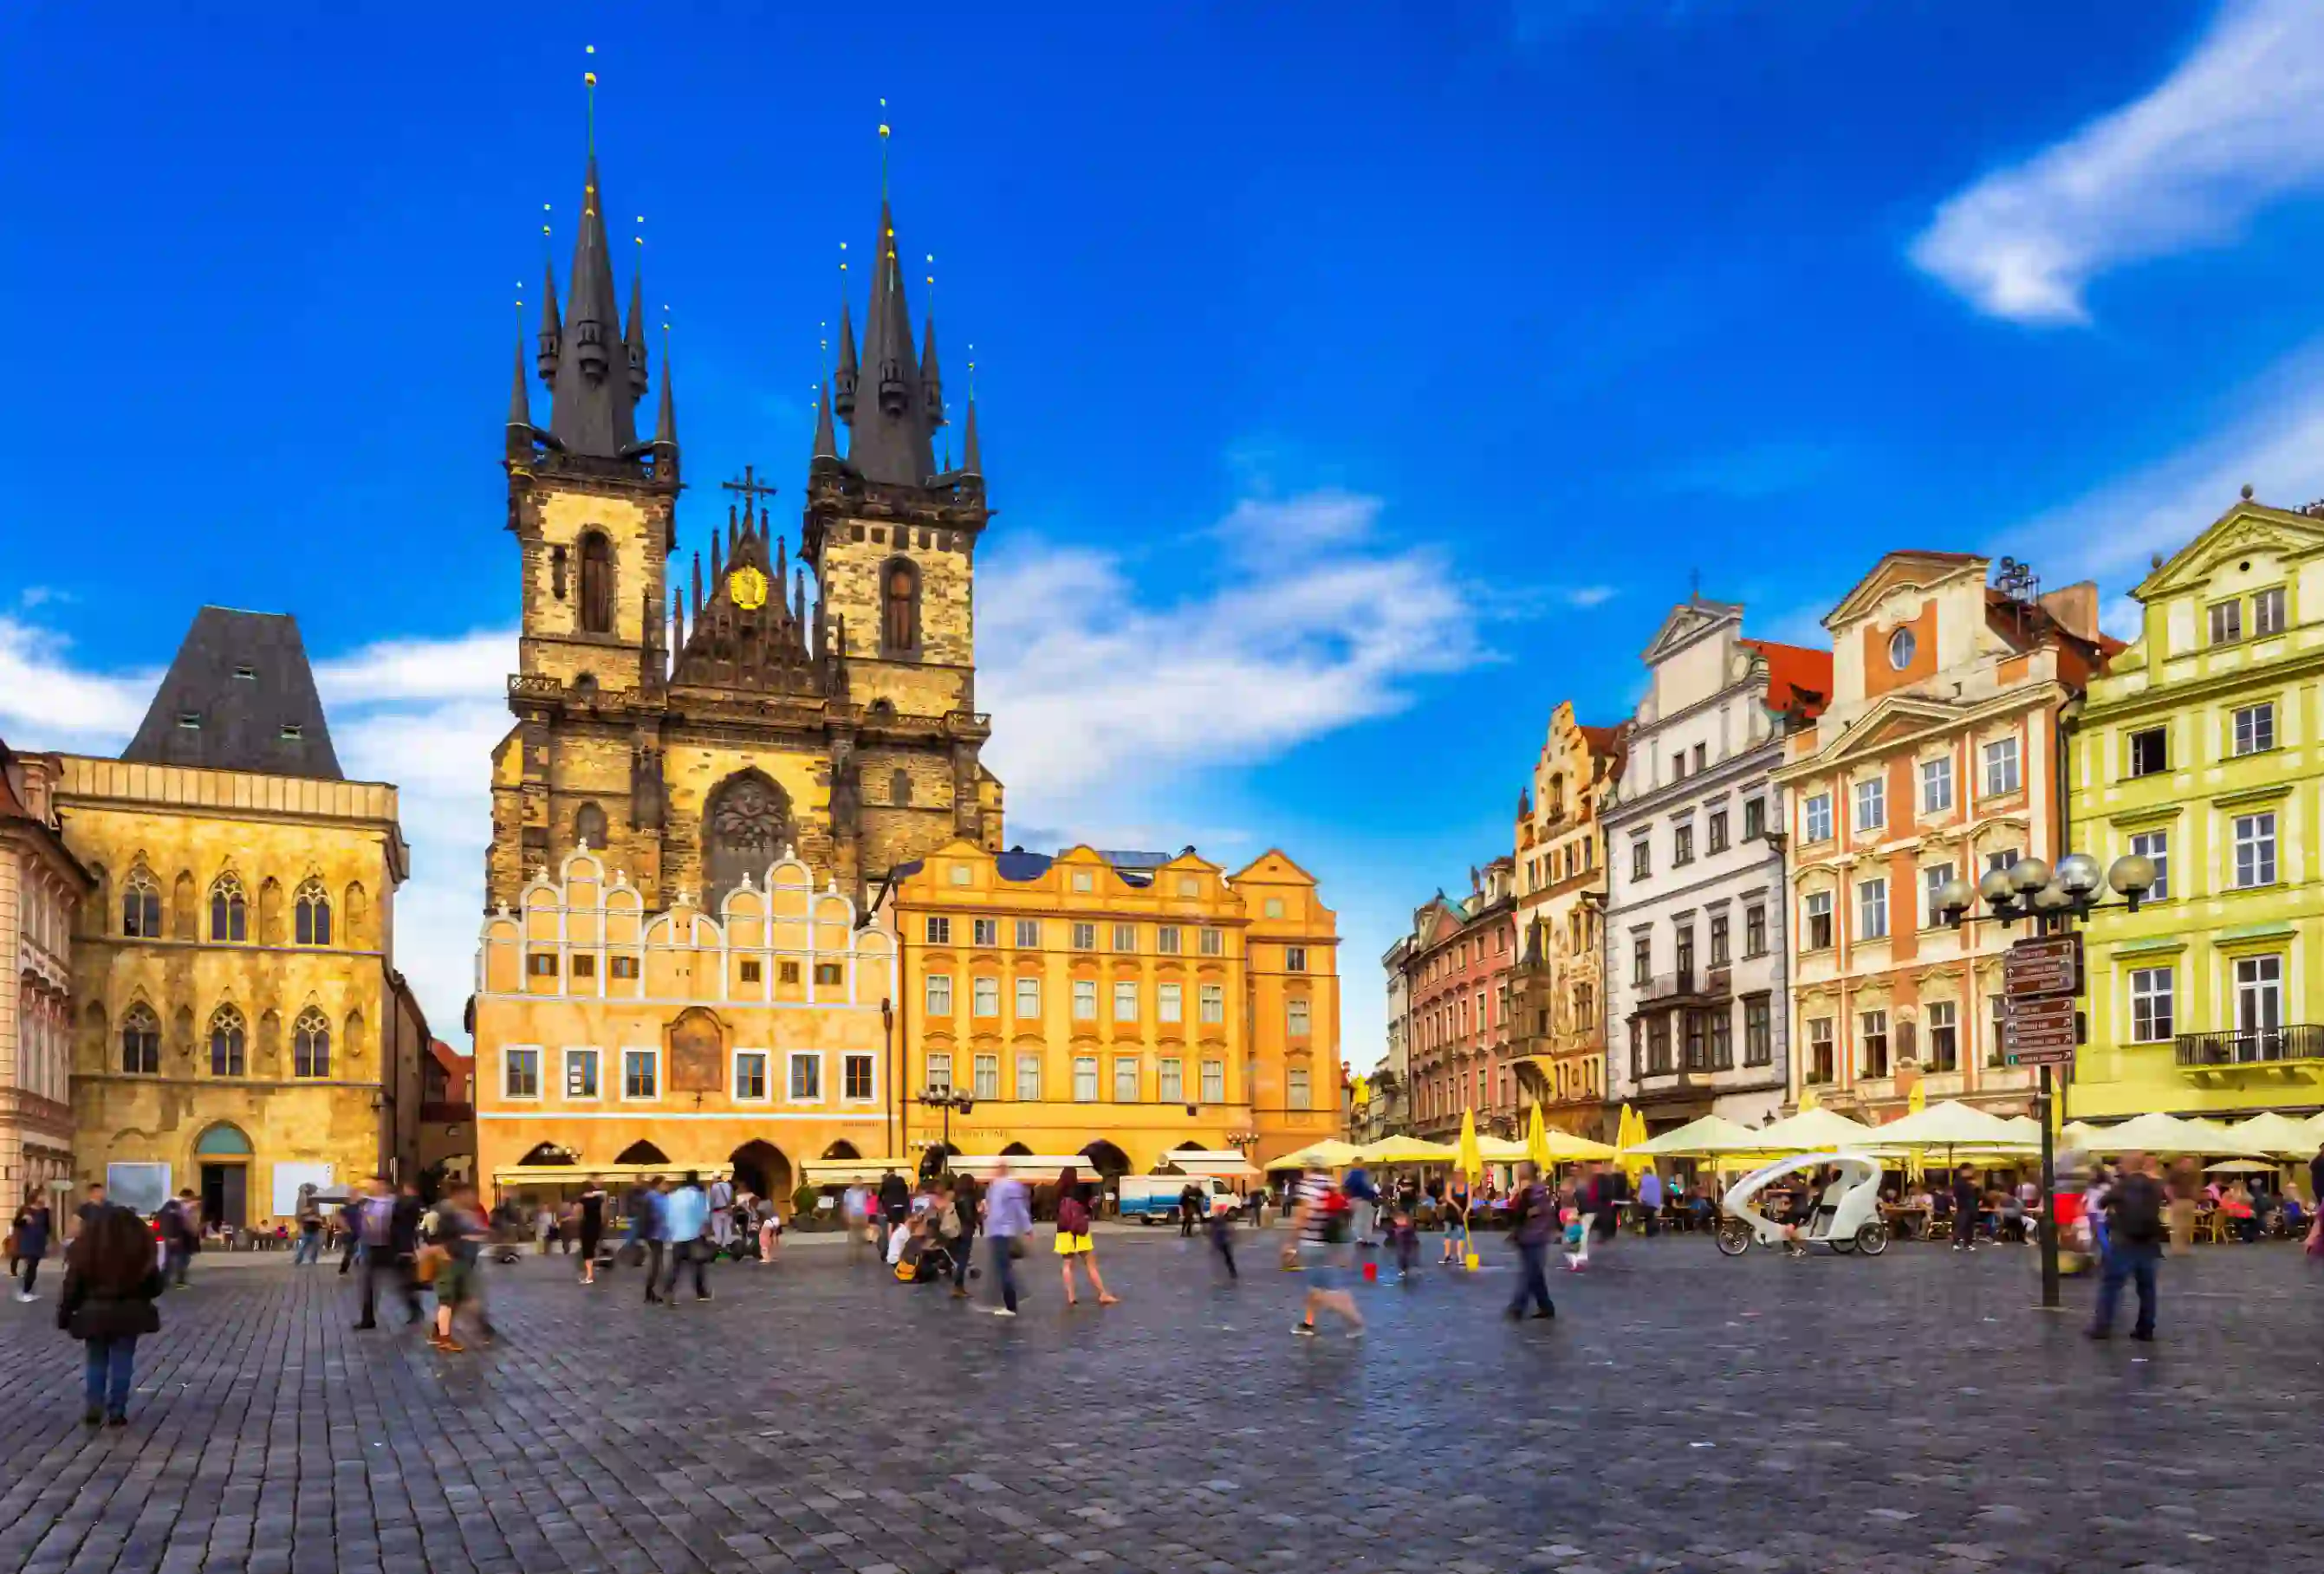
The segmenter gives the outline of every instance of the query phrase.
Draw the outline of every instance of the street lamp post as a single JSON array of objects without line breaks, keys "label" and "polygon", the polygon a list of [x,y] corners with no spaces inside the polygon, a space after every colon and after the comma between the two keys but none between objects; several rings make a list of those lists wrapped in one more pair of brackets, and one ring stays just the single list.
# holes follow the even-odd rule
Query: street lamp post
[{"label": "street lamp post", "polygon": [[[1998,921],[2006,930],[2022,917],[2034,922],[2044,934],[2070,933],[2072,922],[2087,922],[2091,912],[2115,905],[2135,913],[2157,878],[2154,863],[2144,855],[2125,855],[2103,871],[2096,859],[2083,852],[2068,852],[2053,870],[2038,859],[2024,858],[2005,869],[1989,870],[1973,888],[1959,876],[1941,886],[1935,902],[1938,915],[1957,928],[1970,921]],[[2043,1309],[2055,1310],[2061,1303],[2052,1101],[2058,1092],[2051,1063],[2040,1064],[2038,1109],[2042,1135],[2043,1206],[2039,1225]],[[1968,912],[1979,897],[1991,911],[1983,919],[1971,919]],[[2107,886],[2123,898],[2119,904],[2104,901],[2101,892]]]},{"label": "street lamp post", "polygon": [[917,1101],[926,1108],[939,1109],[943,1111],[943,1136],[941,1140],[948,1164],[952,1152],[949,1137],[949,1119],[954,1109],[965,1117],[973,1110],[975,1101],[973,1096],[948,1088],[941,1091],[924,1090],[917,1095]]}]

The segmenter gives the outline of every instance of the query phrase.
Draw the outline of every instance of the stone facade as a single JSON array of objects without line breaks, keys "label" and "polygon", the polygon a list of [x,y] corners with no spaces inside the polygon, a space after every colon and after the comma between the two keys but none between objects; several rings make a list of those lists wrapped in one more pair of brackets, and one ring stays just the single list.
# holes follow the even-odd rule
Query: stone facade
[{"label": "stone facade", "polygon": [[2070,1116],[2121,1117],[2155,1110],[2228,1118],[2274,1108],[2304,1115],[2324,1101],[2324,1028],[2309,1008],[2324,971],[2324,884],[2319,785],[2324,782],[2324,511],[2273,509],[2245,498],[2133,590],[2143,612],[2140,639],[2113,658],[2069,724],[2073,846],[2107,866],[2132,852],[2149,856],[2165,879],[2134,914],[2112,905],[2094,912],[2086,929],[2088,1034],[2067,1092]]},{"label": "stone facade", "polygon": [[94,879],[60,837],[51,796],[59,763],[53,756],[17,755],[0,743],[0,954],[12,959],[14,987],[0,990],[0,1193],[10,1208],[37,1194],[60,1204],[71,1181],[73,1137],[69,1086],[74,999],[70,968],[72,934],[82,904],[94,890]]},{"label": "stone facade", "polygon": [[420,1060],[429,1036],[414,997],[392,965],[395,891],[409,871],[393,787],[386,785],[61,755],[53,798],[66,842],[96,880],[73,943],[73,991],[78,1011],[71,1085],[78,1178],[108,1181],[119,1200],[149,1209],[181,1188],[202,1195],[208,1217],[253,1228],[290,1212],[300,1183],[343,1184],[375,1172],[404,1177],[416,1173]]},{"label": "stone facade", "polygon": [[1626,742],[1620,728],[1582,725],[1568,701],[1554,709],[1528,790],[1520,794],[1515,829],[1519,958],[1509,977],[1514,1060],[1526,1100],[1543,1108],[1546,1122],[1574,1134],[1595,1138],[1612,1135],[1605,1102],[1609,1090],[1604,1030],[1604,903],[1607,886],[1600,819],[1602,804],[1622,768]]},{"label": "stone facade", "polygon": [[2027,856],[2052,865],[2061,851],[2060,714],[2116,644],[2098,634],[2096,587],[2081,584],[2031,602],[1987,586],[1988,559],[1972,554],[1890,552],[1823,621],[1834,638],[1832,697],[1816,722],[1789,733],[1775,779],[1784,793],[1791,911],[1791,1102],[1811,1088],[1823,1105],[1877,1119],[1903,1112],[1917,1082],[1928,1100],[1964,1096],[2005,1115],[2030,1112],[2033,1072],[2006,1065],[2000,1027],[2002,956],[2015,935],[1991,921],[1953,928],[1934,919],[1929,897],[1951,877],[1971,881]]},{"label": "stone facade", "polygon": [[1607,846],[1608,1022],[1615,1100],[1633,1104],[1655,1135],[1712,1112],[1748,1126],[1771,1118],[1786,1098],[1786,956],[1780,800],[1768,775],[1782,760],[1783,732],[1813,718],[1831,687],[1830,653],[1744,639],[1742,607],[1695,598],[1674,609],[1644,656],[1653,684],[1628,724],[1626,767],[1601,810]]},{"label": "stone facade", "polygon": [[[1132,860],[1077,847],[1051,859],[1016,851],[996,855],[962,840],[901,870],[893,892],[906,972],[899,1021],[909,1093],[949,1086],[972,1094],[976,1107],[950,1119],[953,1147],[966,1154],[1089,1152],[1101,1167],[1143,1173],[1173,1148],[1241,1146],[1258,1164],[1342,1131],[1336,916],[1321,904],[1314,878],[1274,851],[1231,876],[1192,851]],[[944,1117],[905,1100],[907,1153],[940,1139]]]},{"label": "stone facade", "polygon": [[613,859],[568,852],[555,878],[528,882],[514,904],[485,919],[480,943],[474,1093],[478,1176],[490,1193],[556,1194],[588,1176],[738,1173],[753,1190],[788,1203],[808,1160],[889,1155],[898,1136],[898,1095],[882,1010],[894,998],[894,935],[882,918],[862,923],[853,900],[788,851],[726,897],[715,915],[688,901],[657,909]]}]

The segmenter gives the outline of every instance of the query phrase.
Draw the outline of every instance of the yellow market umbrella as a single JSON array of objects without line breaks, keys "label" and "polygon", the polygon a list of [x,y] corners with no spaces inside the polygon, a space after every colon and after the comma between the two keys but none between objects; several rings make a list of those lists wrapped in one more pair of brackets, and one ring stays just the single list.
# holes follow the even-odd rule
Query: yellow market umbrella
[{"label": "yellow market umbrella", "polygon": [[1623,1107],[1618,1127],[1616,1146],[1623,1152],[1618,1165],[1634,1185],[1646,1171],[1653,1166],[1652,1156],[1634,1156],[1636,1149],[1646,1141],[1647,1135],[1644,1118],[1627,1102]]},{"label": "yellow market umbrella", "polygon": [[2135,1150],[2171,1155],[2186,1155],[2264,1157],[2265,1154],[2223,1128],[2206,1129],[2206,1123],[2183,1120],[2163,1112],[2150,1112],[2116,1126],[2093,1130],[2086,1146],[2089,1150],[2107,1155],[2118,1155]]},{"label": "yellow market umbrella", "polygon": [[1882,1140],[1873,1128],[1832,1111],[1812,1106],[1790,1118],[1758,1130],[1755,1135],[1756,1150],[1765,1152],[1804,1152],[1865,1146]]},{"label": "yellow market umbrella", "polygon": [[[1922,1115],[1926,1107],[1925,1082],[1916,1079],[1910,1091],[1907,1101],[1907,1118]],[[1916,1147],[1907,1155],[1907,1174],[1916,1181],[1922,1174],[1923,1167],[1922,1152]]]},{"label": "yellow market umbrella", "polygon": [[2320,1142],[2305,1123],[2273,1111],[2266,1111],[2228,1127],[2228,1130],[2242,1142],[2280,1157],[2310,1157],[2316,1153]]},{"label": "yellow market umbrella", "polygon": [[1626,1153],[1658,1157],[1711,1157],[1725,1154],[1758,1152],[1757,1132],[1725,1118],[1710,1114],[1658,1137],[1633,1145]]},{"label": "yellow market umbrella", "polygon": [[[2039,1145],[2042,1130],[2041,1122],[2028,1114],[2006,1118],[2003,1122],[2024,1140]],[[2061,1140],[2070,1142],[2076,1132],[2091,1129],[2083,1122],[2071,1122],[2060,1128]]]},{"label": "yellow market umbrella", "polygon": [[1545,1122],[1540,1105],[1536,1102],[1531,1110],[1526,1140],[1526,1152],[1528,1159],[1542,1172],[1546,1173],[1551,1164],[1548,1150]]},{"label": "yellow market umbrella", "polygon": [[1485,1160],[1480,1151],[1475,1126],[1473,1109],[1464,1109],[1455,1155],[1455,1167],[1462,1175],[1474,1177],[1481,1175]]},{"label": "yellow market umbrella", "polygon": [[1334,1170],[1345,1167],[1357,1157],[1359,1150],[1351,1145],[1337,1139],[1325,1139],[1281,1156],[1264,1166],[1268,1170],[1318,1168]]},{"label": "yellow market umbrella", "polygon": [[1477,1138],[1477,1151],[1486,1164],[1512,1164],[1528,1157],[1526,1144],[1517,1140],[1485,1135]]},{"label": "yellow market umbrella", "polygon": [[2262,1174],[2273,1173],[2277,1166],[2264,1162],[2243,1159],[2232,1159],[2214,1163],[2204,1167],[2204,1174]]},{"label": "yellow market umbrella", "polygon": [[1448,1162],[1456,1156],[1455,1149],[1449,1146],[1433,1143],[1407,1135],[1390,1136],[1358,1149],[1355,1156],[1365,1164],[1407,1164]]},{"label": "yellow market umbrella", "polygon": [[1945,1099],[1874,1129],[1875,1138],[1884,1146],[1923,1147],[1974,1147],[1984,1151],[2039,1146],[2038,1127],[2030,1141],[2008,1120],[1960,1100]]},{"label": "yellow market umbrella", "polygon": [[1795,1108],[1798,1113],[1805,1113],[1821,1107],[1820,1095],[1815,1088],[1803,1088]]},{"label": "yellow market umbrella", "polygon": [[[1543,1146],[1550,1163],[1567,1163],[1586,1160],[1603,1160],[1616,1157],[1618,1150],[1613,1146],[1549,1127],[1543,1133]],[[1528,1156],[1532,1156],[1528,1144]]]}]

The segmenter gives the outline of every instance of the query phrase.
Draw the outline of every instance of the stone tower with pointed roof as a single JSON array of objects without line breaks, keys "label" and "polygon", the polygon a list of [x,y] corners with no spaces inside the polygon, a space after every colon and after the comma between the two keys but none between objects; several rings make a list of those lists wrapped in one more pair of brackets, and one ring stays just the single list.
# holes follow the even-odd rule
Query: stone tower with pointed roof
[{"label": "stone tower with pointed roof", "polygon": [[[945,419],[932,324],[916,354],[885,198],[861,363],[845,314],[839,373],[821,400],[798,555],[776,531],[755,472],[730,483],[727,518],[677,572],[680,464],[671,370],[665,356],[652,434],[641,435],[637,412],[651,389],[641,280],[632,275],[625,324],[604,217],[607,204],[592,147],[563,307],[551,271],[532,360],[549,398],[548,420],[536,423],[521,345],[506,425],[509,528],[520,543],[520,665],[508,685],[515,724],[493,755],[493,840],[487,856],[487,906],[516,903],[526,880],[584,846],[604,853],[656,909],[691,896],[709,912],[789,848],[853,897],[885,870],[961,835],[998,845],[1001,789],[979,759],[989,728],[974,709],[970,569],[987,511],[974,469],[936,474],[931,434]],[[831,419],[835,409],[852,433],[844,458]]]}]

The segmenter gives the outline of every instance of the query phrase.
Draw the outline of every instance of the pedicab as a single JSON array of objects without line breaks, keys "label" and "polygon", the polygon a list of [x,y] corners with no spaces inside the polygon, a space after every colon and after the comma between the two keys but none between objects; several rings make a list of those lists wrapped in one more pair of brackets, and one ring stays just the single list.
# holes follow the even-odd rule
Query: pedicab
[{"label": "pedicab", "polygon": [[1836,1174],[1824,1189],[1812,1217],[1797,1228],[1797,1245],[1823,1244],[1840,1256],[1860,1249],[1868,1256],[1878,1256],[1888,1247],[1891,1229],[1878,1212],[1881,1162],[1863,1153],[1839,1151],[1795,1155],[1776,1161],[1751,1173],[1729,1189],[1723,1199],[1716,1239],[1720,1252],[1731,1256],[1743,1255],[1754,1241],[1774,1249],[1794,1244],[1787,1221],[1770,1219],[1754,1205],[1761,1193],[1779,1179],[1794,1173],[1832,1167]]}]

